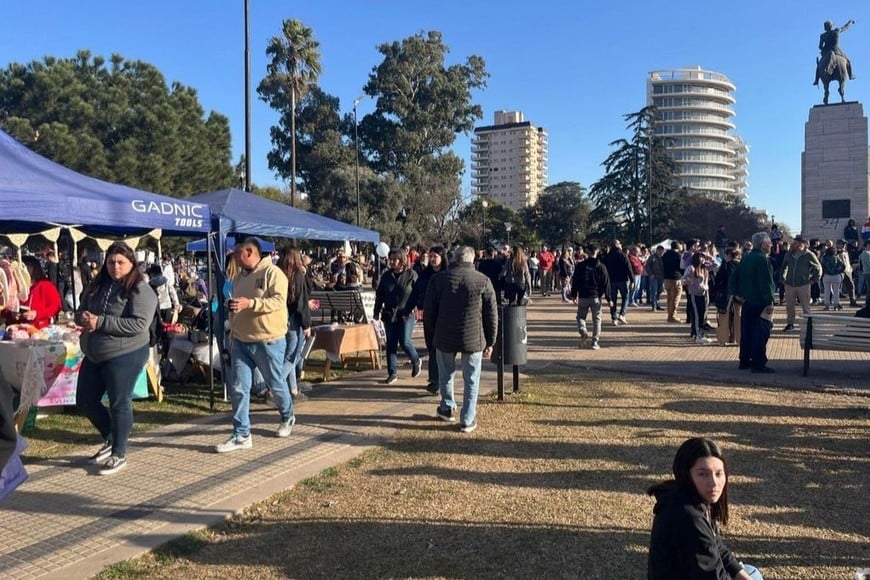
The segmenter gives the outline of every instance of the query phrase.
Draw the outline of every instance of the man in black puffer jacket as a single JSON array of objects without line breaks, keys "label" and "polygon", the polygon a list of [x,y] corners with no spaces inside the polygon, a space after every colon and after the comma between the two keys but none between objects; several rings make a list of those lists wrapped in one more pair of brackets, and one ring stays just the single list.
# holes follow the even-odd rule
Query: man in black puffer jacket
[{"label": "man in black puffer jacket", "polygon": [[456,266],[431,278],[424,300],[424,327],[427,343],[435,345],[441,402],[437,410],[438,418],[447,421],[454,421],[453,412],[456,407],[454,396],[455,355],[461,352],[464,382],[464,398],[460,418],[460,430],[467,433],[477,429],[476,410],[482,359],[491,355],[498,327],[496,298],[493,286],[487,277],[474,269],[474,249],[469,246],[456,249]]},{"label": "man in black puffer jacket", "polygon": [[[610,312],[613,325],[622,324],[627,324],[626,313],[630,286],[633,282],[633,274],[630,262],[623,250],[619,240],[615,240],[607,253],[601,256],[600,260],[607,269],[610,286]],[[620,307],[617,314],[617,294],[621,297]]]}]

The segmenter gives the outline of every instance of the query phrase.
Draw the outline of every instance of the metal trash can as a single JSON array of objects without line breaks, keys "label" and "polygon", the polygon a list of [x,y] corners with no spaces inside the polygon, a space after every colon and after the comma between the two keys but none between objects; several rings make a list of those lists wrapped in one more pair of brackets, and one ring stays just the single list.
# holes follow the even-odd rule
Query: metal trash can
[{"label": "metal trash can", "polygon": [[500,309],[499,331],[492,359],[497,361],[502,354],[502,338],[505,344],[503,348],[505,366],[520,365],[527,363],[527,307],[523,305],[508,305]]}]

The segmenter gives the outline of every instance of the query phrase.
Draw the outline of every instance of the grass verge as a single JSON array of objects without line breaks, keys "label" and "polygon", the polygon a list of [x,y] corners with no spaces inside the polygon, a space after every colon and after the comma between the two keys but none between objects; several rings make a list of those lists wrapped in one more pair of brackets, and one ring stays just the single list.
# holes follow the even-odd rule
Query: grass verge
[{"label": "grass verge", "polygon": [[643,489],[667,476],[675,449],[685,438],[701,434],[717,440],[730,458],[732,522],[725,531],[726,541],[739,558],[762,569],[766,579],[844,578],[870,561],[870,530],[863,509],[870,466],[865,440],[870,421],[866,397],[722,386],[675,384],[665,381],[604,379],[565,374],[542,376],[526,384],[524,392],[500,404],[489,398],[480,402],[480,430],[466,436],[447,424],[411,417],[393,441],[350,462],[328,470],[246,510],[215,529],[203,531],[185,550],[160,550],[105,571],[101,578],[549,577],[644,578],[652,502]]}]

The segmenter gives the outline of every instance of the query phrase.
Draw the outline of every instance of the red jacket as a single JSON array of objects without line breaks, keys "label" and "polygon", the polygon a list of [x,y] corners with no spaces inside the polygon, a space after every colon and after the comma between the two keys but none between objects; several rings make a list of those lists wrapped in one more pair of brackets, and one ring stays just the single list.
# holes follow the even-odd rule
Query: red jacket
[{"label": "red jacket", "polygon": [[540,252],[538,255],[539,263],[540,270],[545,271],[552,270],[555,262],[555,257],[553,253],[548,250]]},{"label": "red jacket", "polygon": [[61,297],[56,287],[47,279],[41,279],[32,284],[28,301],[25,303],[31,310],[36,312],[36,318],[29,322],[38,328],[42,328],[50,325],[51,319],[57,316],[61,309]]},{"label": "red jacket", "polygon": [[644,266],[643,262],[639,257],[629,253],[628,255],[629,261],[631,265],[633,273],[636,276],[643,275],[643,270]]}]

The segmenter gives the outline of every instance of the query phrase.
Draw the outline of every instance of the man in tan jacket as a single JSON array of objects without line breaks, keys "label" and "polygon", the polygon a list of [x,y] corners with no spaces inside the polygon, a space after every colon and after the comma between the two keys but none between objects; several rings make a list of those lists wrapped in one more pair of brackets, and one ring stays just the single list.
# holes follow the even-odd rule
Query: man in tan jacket
[{"label": "man in tan jacket", "polygon": [[240,269],[232,281],[232,295],[229,301],[231,345],[232,372],[230,394],[233,411],[233,433],[225,442],[216,446],[218,454],[252,448],[249,409],[254,370],[260,370],[282,417],[277,433],[277,437],[289,437],[295,422],[292,401],[287,384],[282,375],[288,319],[287,299],[288,283],[286,275],[277,267],[273,265],[269,256],[262,256],[260,245],[256,238],[247,238],[236,246],[235,253]]}]

